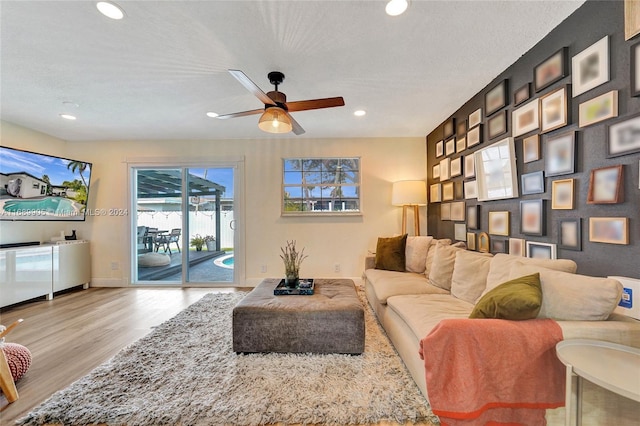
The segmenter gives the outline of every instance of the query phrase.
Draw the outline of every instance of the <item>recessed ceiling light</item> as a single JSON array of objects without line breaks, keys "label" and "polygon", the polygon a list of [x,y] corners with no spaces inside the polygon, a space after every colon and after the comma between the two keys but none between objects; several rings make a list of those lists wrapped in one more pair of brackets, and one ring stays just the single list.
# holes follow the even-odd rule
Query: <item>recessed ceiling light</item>
[{"label": "recessed ceiling light", "polygon": [[219,116],[220,115],[214,112],[207,112],[206,115],[211,118],[215,118]]},{"label": "recessed ceiling light", "polygon": [[390,0],[387,4],[385,8],[386,13],[391,16],[397,16],[405,12],[408,7],[408,0]]},{"label": "recessed ceiling light", "polygon": [[76,117],[72,115],[68,114],[59,114],[60,117],[69,120],[76,120]]},{"label": "recessed ceiling light", "polygon": [[355,112],[354,110],[354,115],[360,117],[366,115],[366,111],[364,110],[356,110]]},{"label": "recessed ceiling light", "polygon": [[62,104],[66,107],[71,107],[78,108],[79,106],[79,104],[72,101],[63,101]]},{"label": "recessed ceiling light", "polygon": [[116,20],[121,20],[124,16],[124,10],[114,3],[105,1],[101,1],[96,3],[97,9],[104,15],[110,18]]}]

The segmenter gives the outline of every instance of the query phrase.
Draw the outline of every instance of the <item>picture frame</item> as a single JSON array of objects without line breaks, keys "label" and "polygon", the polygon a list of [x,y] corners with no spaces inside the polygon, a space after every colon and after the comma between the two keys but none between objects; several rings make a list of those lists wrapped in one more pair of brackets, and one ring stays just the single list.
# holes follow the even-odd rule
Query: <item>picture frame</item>
[{"label": "picture frame", "polygon": [[441,160],[439,164],[440,168],[440,182],[445,181],[449,179],[450,177],[450,159],[446,158]]},{"label": "picture frame", "polygon": [[614,90],[584,102],[579,105],[579,127],[584,127],[609,119],[614,118],[618,116],[618,90]]},{"label": "picture frame", "polygon": [[458,241],[466,241],[467,237],[467,232],[466,225],[463,223],[457,223],[455,224],[454,225],[454,239]]},{"label": "picture frame", "polygon": [[456,135],[459,136],[460,136],[466,133],[467,131],[467,120],[463,118],[464,119],[459,120],[456,127]]},{"label": "picture frame", "polygon": [[631,116],[620,119],[608,125],[606,130],[607,140],[607,157],[610,158],[640,152],[640,114],[636,114]]},{"label": "picture frame", "polygon": [[492,238],[491,241],[491,247],[490,252],[493,254],[504,253],[508,253],[508,239]]},{"label": "picture frame", "polygon": [[441,140],[436,143],[435,150],[435,154],[436,158],[440,157],[444,155],[444,141]]},{"label": "picture frame", "polygon": [[629,218],[625,217],[589,217],[589,242],[595,242],[626,245],[629,244]]},{"label": "picture frame", "polygon": [[481,232],[478,236],[478,251],[480,252],[487,253],[489,252],[489,248],[490,240],[489,235],[485,232]]},{"label": "picture frame", "polygon": [[482,125],[480,124],[475,127],[469,130],[467,134],[466,140],[467,144],[467,148],[469,148],[481,143],[482,139]]},{"label": "picture frame", "polygon": [[471,178],[475,177],[475,159],[474,155],[466,155],[464,158],[464,177],[467,178]]},{"label": "picture frame", "polygon": [[640,96],[640,43],[636,43],[630,47],[630,57],[631,67],[630,78],[631,76],[630,88],[631,96],[635,97]]},{"label": "picture frame", "polygon": [[568,87],[567,86],[556,89],[540,98],[540,124],[541,132],[544,133],[566,126],[569,122],[568,113],[568,99],[567,97]]},{"label": "picture frame", "polygon": [[432,203],[441,202],[442,200],[442,184],[438,183],[430,185],[430,202]]},{"label": "picture frame", "polygon": [[457,200],[462,200],[464,199],[463,186],[463,182],[454,182],[454,198]]},{"label": "picture frame", "polygon": [[534,199],[532,200],[524,200],[520,201],[520,233],[526,235],[543,236],[545,233],[545,200],[539,199]]},{"label": "picture frame", "polygon": [[432,178],[435,179],[439,179],[440,177],[440,164],[438,163],[432,167]]},{"label": "picture frame", "polygon": [[488,139],[490,140],[498,137],[507,133],[508,133],[507,111],[506,110],[499,113],[488,119],[487,123],[488,129]]},{"label": "picture frame", "polygon": [[531,258],[540,259],[557,259],[557,251],[556,244],[552,243],[545,243],[541,242],[527,241],[526,243],[527,257]]},{"label": "picture frame", "polygon": [[547,178],[548,177],[575,173],[575,160],[576,154],[575,150],[576,142],[576,131],[569,131],[569,132],[551,136],[545,139],[545,169]]},{"label": "picture frame", "polygon": [[512,112],[513,134],[514,137],[530,132],[539,128],[540,124],[540,106],[539,99],[536,98]]},{"label": "picture frame", "polygon": [[558,220],[558,248],[577,251],[582,251],[582,218],[564,218]]},{"label": "picture frame", "polygon": [[443,124],[443,138],[446,139],[454,135],[455,129],[455,118],[451,117]]},{"label": "picture frame", "polygon": [[467,236],[466,241],[468,251],[469,250],[475,251],[476,249],[476,234],[471,232],[467,232]]},{"label": "picture frame", "polygon": [[480,224],[480,205],[468,205],[466,208],[467,227],[470,229],[476,230],[480,229],[479,222]]},{"label": "picture frame", "polygon": [[616,204],[624,201],[623,183],[624,181],[624,165],[619,165],[603,167],[591,170],[590,175],[589,188],[587,198],[587,204]]},{"label": "picture frame", "polygon": [[625,0],[624,4],[625,24],[624,22],[625,30],[625,40],[629,40],[639,34],[640,34],[640,3],[636,0]]},{"label": "picture frame", "polygon": [[504,79],[491,88],[485,95],[485,112],[487,117],[498,111],[508,105],[508,80]]},{"label": "picture frame", "polygon": [[453,138],[448,140],[445,143],[445,155],[448,156],[449,156],[455,153],[455,139]]},{"label": "picture frame", "polygon": [[466,148],[466,137],[463,136],[463,137],[456,138],[456,152],[461,152],[465,150]]},{"label": "picture frame", "polygon": [[477,191],[477,181],[475,180],[471,180],[473,181],[468,181],[464,182],[464,193],[465,199],[477,199],[478,194]]},{"label": "picture frame", "polygon": [[575,179],[560,179],[552,182],[552,210],[570,210],[574,209],[574,186]]},{"label": "picture frame", "polygon": [[526,253],[525,239],[513,238],[509,238],[509,254],[516,256],[525,257]]},{"label": "picture frame", "polygon": [[[501,140],[474,152],[478,195],[478,201],[518,198],[518,186],[514,139],[509,137]],[[489,179],[489,175],[496,176],[496,170],[502,170],[499,174],[499,179]]]},{"label": "picture frame", "polygon": [[562,47],[534,68],[534,86],[535,92],[538,92],[563,78],[567,75],[567,63],[568,47]]},{"label": "picture frame", "polygon": [[580,95],[609,81],[610,77],[609,54],[609,36],[607,35],[576,55],[572,59],[572,83],[573,97]]},{"label": "picture frame", "polygon": [[509,211],[489,211],[489,235],[509,236],[510,225],[509,216]]},{"label": "picture frame", "polygon": [[450,216],[452,221],[465,221],[465,202],[463,201],[458,201],[451,203],[451,216]]},{"label": "picture frame", "polygon": [[469,115],[468,120],[468,129],[471,129],[481,123],[482,117],[482,110],[483,109],[479,108]]},{"label": "picture frame", "polygon": [[459,176],[463,175],[462,174],[462,157],[456,157],[458,158],[451,159],[450,166],[450,176],[451,178]]},{"label": "picture frame", "polygon": [[531,83],[529,82],[514,91],[514,107],[519,105],[530,99],[531,95]]},{"label": "picture frame", "polygon": [[452,220],[451,219],[451,203],[442,203],[440,206],[440,212],[441,220],[446,221]]},{"label": "picture frame", "polygon": [[522,140],[523,148],[523,163],[529,163],[540,159],[540,145],[539,136],[540,135],[536,134],[525,138]]},{"label": "picture frame", "polygon": [[449,181],[442,184],[442,201],[450,201],[454,200],[454,183],[453,181]]},{"label": "picture frame", "polygon": [[543,193],[545,192],[545,186],[544,171],[538,171],[521,175],[521,189],[522,195],[527,195]]}]

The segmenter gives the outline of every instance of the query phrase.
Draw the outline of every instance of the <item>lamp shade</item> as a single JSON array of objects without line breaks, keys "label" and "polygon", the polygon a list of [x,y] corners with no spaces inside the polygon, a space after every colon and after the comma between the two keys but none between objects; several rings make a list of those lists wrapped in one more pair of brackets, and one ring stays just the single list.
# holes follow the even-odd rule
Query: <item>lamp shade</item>
[{"label": "lamp shade", "polygon": [[269,133],[289,133],[292,129],[292,124],[290,119],[282,108],[273,106],[275,107],[268,107],[259,119],[258,127],[262,130]]},{"label": "lamp shade", "polygon": [[427,204],[426,185],[425,181],[417,180],[406,180],[404,181],[400,181],[393,183],[392,190],[392,205],[400,206],[409,205],[418,205],[423,206]]}]

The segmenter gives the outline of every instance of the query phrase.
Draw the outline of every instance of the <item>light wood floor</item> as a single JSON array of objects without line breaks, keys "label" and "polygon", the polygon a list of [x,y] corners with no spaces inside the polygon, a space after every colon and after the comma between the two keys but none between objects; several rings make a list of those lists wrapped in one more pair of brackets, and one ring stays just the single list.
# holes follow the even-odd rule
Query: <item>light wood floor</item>
[{"label": "light wood floor", "polygon": [[17,384],[19,399],[10,405],[0,393],[0,425],[10,425],[58,390],[64,388],[110,358],[127,345],[132,343],[150,332],[152,328],[167,320],[209,292],[237,291],[233,289],[193,288],[177,289],[141,288],[91,288],[58,295],[51,301],[39,300],[0,311],[0,323],[7,325],[22,317],[25,321],[9,333],[6,340],[24,345],[32,352],[33,362],[28,372]]}]

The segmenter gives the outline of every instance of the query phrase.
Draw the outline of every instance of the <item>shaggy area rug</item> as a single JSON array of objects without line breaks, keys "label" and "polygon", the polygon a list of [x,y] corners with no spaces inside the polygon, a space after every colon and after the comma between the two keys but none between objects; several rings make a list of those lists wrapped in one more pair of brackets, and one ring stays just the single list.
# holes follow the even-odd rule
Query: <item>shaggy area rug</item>
[{"label": "shaggy area rug", "polygon": [[364,297],[362,288],[357,289],[365,307],[366,329],[365,353],[359,356],[299,354],[256,354],[238,355],[232,351],[232,309],[246,293],[221,293],[209,294],[154,330],[150,334],[124,349],[111,359],[68,387],[56,393],[17,423],[24,425],[41,425],[51,423],[69,425],[103,424],[110,425],[262,425],[274,423],[326,424],[335,425],[376,423],[380,421],[439,423],[380,327]]}]

